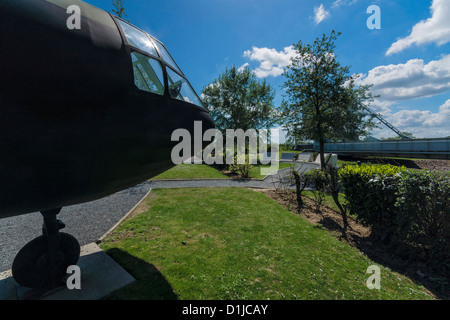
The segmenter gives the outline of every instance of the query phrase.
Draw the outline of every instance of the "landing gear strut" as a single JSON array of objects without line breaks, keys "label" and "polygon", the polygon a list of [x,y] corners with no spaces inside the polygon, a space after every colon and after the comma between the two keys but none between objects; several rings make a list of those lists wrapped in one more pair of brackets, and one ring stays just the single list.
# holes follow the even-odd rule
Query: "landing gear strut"
[{"label": "landing gear strut", "polygon": [[65,284],[63,282],[68,266],[77,264],[80,254],[80,246],[77,240],[72,236],[68,234],[59,232],[59,229],[63,228],[64,224],[56,218],[62,208],[40,212],[44,218],[43,235],[36,238],[24,246],[19,252],[13,261],[12,270],[13,276],[16,282],[21,286],[40,290],[41,291],[48,291]]}]

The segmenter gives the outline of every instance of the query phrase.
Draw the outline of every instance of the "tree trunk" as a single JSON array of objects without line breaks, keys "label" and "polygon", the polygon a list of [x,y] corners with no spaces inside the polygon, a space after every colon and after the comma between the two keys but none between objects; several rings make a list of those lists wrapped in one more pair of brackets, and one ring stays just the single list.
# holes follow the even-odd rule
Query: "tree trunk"
[{"label": "tree trunk", "polygon": [[332,167],[330,167],[327,175],[328,183],[328,187],[333,199],[339,210],[341,214],[343,221],[343,228],[342,230],[344,238],[348,239],[347,238],[347,234],[346,233],[348,228],[347,211],[341,204],[339,200],[339,192],[341,188],[341,184],[339,181],[339,177],[338,170]]},{"label": "tree trunk", "polygon": [[322,138],[319,142],[320,144],[320,157],[321,167],[322,171],[325,171],[326,167],[324,152],[324,146],[325,142]]},{"label": "tree trunk", "polygon": [[303,205],[302,193],[304,186],[302,189],[301,184],[300,177],[299,173],[294,170],[293,169],[293,174],[295,179],[296,187],[296,192],[298,209],[299,213],[300,211],[300,210]]},{"label": "tree trunk", "polygon": [[338,194],[333,193],[332,196],[334,201],[338,207],[341,213],[341,215],[343,219],[343,233],[344,237],[347,237],[346,232],[348,228],[347,212],[346,211],[342,206],[338,198]]}]

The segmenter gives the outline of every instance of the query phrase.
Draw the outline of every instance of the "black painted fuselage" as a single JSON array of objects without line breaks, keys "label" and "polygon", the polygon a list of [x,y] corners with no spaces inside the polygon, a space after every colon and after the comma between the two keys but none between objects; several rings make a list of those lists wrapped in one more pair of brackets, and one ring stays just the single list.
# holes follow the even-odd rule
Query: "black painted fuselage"
[{"label": "black painted fuselage", "polygon": [[[202,121],[204,130],[214,127],[211,117],[201,103],[191,103],[190,92],[183,94],[184,90],[192,89],[179,68],[165,56],[164,47],[155,39],[147,35],[150,44],[154,45],[155,52],[132,42],[132,35],[124,33],[125,23],[104,11],[77,0],[70,1],[56,0],[0,0],[0,218],[32,212],[53,209],[97,199],[142,182],[172,167],[171,151],[176,142],[170,141],[174,129],[183,128],[193,132],[195,121]],[[70,29],[66,23],[71,14],[66,11],[68,5],[77,5],[81,8],[80,29]],[[174,82],[179,77],[184,86],[181,90]]]}]

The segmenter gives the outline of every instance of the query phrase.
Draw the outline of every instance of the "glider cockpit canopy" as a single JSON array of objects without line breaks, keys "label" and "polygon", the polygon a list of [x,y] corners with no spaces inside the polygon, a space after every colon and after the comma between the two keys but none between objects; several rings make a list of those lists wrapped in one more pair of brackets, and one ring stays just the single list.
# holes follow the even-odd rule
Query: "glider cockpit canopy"
[{"label": "glider cockpit canopy", "polygon": [[[162,43],[145,32],[120,19],[117,18],[118,23],[122,29],[128,45],[130,49],[133,67],[134,81],[135,86],[141,90],[158,94],[164,95],[166,86],[171,97],[177,99],[194,104],[202,107],[202,103],[182,72]],[[167,87],[165,84],[164,70],[166,71],[167,79]]]}]

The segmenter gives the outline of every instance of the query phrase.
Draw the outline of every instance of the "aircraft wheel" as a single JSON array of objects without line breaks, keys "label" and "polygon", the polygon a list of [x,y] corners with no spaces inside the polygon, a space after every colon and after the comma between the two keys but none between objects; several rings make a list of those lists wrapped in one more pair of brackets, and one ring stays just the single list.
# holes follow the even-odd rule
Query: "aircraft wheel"
[{"label": "aircraft wheel", "polygon": [[43,235],[34,239],[23,247],[16,256],[13,262],[12,269],[13,277],[18,284],[30,288],[39,288],[59,282],[67,275],[66,271],[68,266],[77,264],[80,254],[80,246],[75,237],[65,233],[59,233],[59,250],[57,251],[53,266],[49,266],[48,241],[47,236]]}]

